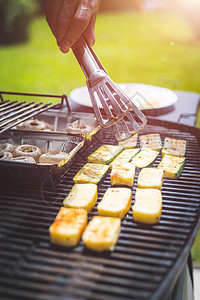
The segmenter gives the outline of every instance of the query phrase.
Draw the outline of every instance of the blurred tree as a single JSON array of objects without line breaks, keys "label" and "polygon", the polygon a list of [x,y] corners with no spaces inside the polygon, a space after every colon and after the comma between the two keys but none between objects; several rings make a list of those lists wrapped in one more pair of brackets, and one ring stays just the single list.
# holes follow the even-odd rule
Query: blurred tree
[{"label": "blurred tree", "polygon": [[0,44],[7,44],[19,42],[24,41],[28,38],[28,26],[33,16],[37,10],[37,1],[29,0],[0,0]]}]

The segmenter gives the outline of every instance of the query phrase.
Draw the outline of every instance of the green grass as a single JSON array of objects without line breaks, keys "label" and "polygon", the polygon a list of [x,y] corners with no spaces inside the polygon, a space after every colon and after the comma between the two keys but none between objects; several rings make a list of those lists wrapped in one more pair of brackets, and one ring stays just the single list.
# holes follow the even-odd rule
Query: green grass
[{"label": "green grass", "polygon": [[192,252],[191,250],[193,260],[196,265],[200,266],[200,230],[199,230],[196,236],[195,241],[192,248]]},{"label": "green grass", "polygon": [[[196,41],[190,28],[180,16],[168,12],[166,13],[142,14],[137,13],[133,14],[102,14],[98,16],[96,27],[96,39],[95,50],[112,79],[116,82],[137,82],[156,85],[166,87],[175,90],[183,90],[196,92],[200,93],[200,70],[199,66],[200,58],[200,42]],[[55,40],[48,27],[44,18],[37,18],[32,24],[30,28],[30,40],[26,43],[7,47],[0,46],[0,53],[1,68],[0,77],[0,89],[8,91],[23,92],[51,93],[56,94],[69,94],[71,90],[79,86],[85,85],[85,78],[71,51],[67,55],[61,54],[57,47]],[[193,259],[200,265],[200,232],[199,232],[192,250]],[[197,125],[200,126],[200,113],[199,111]]]},{"label": "green grass", "polygon": [[[96,40],[95,49],[112,79],[116,82],[138,82],[157,85],[173,89],[200,92],[200,70],[199,66],[200,56],[200,44],[194,40],[190,29],[184,21],[179,17],[172,14],[156,13],[158,14],[103,14],[99,15],[96,26]],[[0,79],[1,85],[1,90],[30,92],[51,93],[59,94],[68,93],[74,88],[85,84],[85,79],[71,51],[66,55],[60,53],[56,45],[54,38],[49,29],[44,18],[38,18],[32,24],[30,28],[30,40],[26,43],[8,47],[0,47],[1,75]]]}]

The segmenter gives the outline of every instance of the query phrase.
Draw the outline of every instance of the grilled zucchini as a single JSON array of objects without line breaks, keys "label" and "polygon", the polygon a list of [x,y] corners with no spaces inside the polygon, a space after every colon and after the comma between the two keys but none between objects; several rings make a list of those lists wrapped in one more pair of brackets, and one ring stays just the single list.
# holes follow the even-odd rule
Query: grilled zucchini
[{"label": "grilled zucchini", "polygon": [[73,179],[74,183],[92,183],[96,184],[100,181],[107,171],[108,171],[109,167],[108,165],[99,164],[95,164],[87,163],[82,168],[74,177]]},{"label": "grilled zucchini", "polygon": [[108,188],[105,193],[102,199],[98,205],[97,208],[99,216],[100,215],[114,217],[118,217],[122,220],[128,211],[129,211],[131,203],[131,189],[127,188]]},{"label": "grilled zucchini", "polygon": [[104,164],[109,164],[122,150],[122,146],[110,145],[103,145],[100,147],[88,157],[88,161],[89,163]]},{"label": "grilled zucchini", "polygon": [[145,150],[141,150],[138,154],[135,155],[131,161],[137,168],[143,168],[147,166],[154,161],[159,154],[159,152],[154,150],[148,149],[143,149]]},{"label": "grilled zucchini", "polygon": [[177,179],[180,175],[183,169],[186,159],[183,157],[174,156],[168,155],[164,155],[161,161],[158,166],[158,168],[163,170],[164,172],[164,177],[175,179]]},{"label": "grilled zucchini", "polygon": [[86,247],[99,252],[104,251],[113,251],[117,242],[120,231],[121,223],[121,219],[119,218],[108,217],[98,216],[94,216],[93,218],[87,226],[82,236],[82,239]]},{"label": "grilled zucchini", "polygon": [[131,137],[127,140],[122,142],[120,142],[117,144],[123,146],[123,149],[131,149],[136,147],[137,143],[138,134],[135,134],[135,135]]},{"label": "grilled zucchini", "polygon": [[111,169],[114,164],[120,164],[124,162],[128,162],[141,150],[138,148],[135,149],[126,149],[121,152],[111,163],[110,162]]},{"label": "grilled zucchini", "polygon": [[132,187],[134,182],[135,170],[135,165],[131,163],[127,162],[129,163],[114,164],[111,173],[111,185],[124,185]]},{"label": "grilled zucchini", "polygon": [[162,195],[160,190],[156,189],[141,189],[137,188],[136,191],[135,198],[135,202],[133,206],[132,205],[133,215],[133,220],[136,222],[146,223],[149,224],[153,224],[157,223],[160,219],[161,215],[162,203]]},{"label": "grilled zucchini", "polygon": [[87,210],[89,212],[92,210],[97,200],[97,185],[92,183],[88,183],[84,184],[75,184],[72,188],[70,192],[66,198],[64,199],[63,204],[66,207],[79,208],[83,208]]},{"label": "grilled zucchini", "polygon": [[138,183],[137,181],[138,188],[155,188],[160,189],[162,188],[163,178],[163,171],[162,169],[152,168],[143,168],[140,172],[138,178]]},{"label": "grilled zucchini", "polygon": [[87,223],[87,212],[85,209],[67,208],[62,207],[59,211],[52,225],[50,226],[49,231],[50,235],[50,239],[52,243],[64,246],[71,247],[76,245],[80,239],[83,232]]},{"label": "grilled zucchini", "polygon": [[146,135],[143,135],[139,137],[140,143],[140,147],[141,149],[145,149],[147,148],[152,150],[159,151],[162,149],[162,144],[161,139],[159,134],[150,134]]},{"label": "grilled zucchini", "polygon": [[183,157],[185,155],[186,149],[186,140],[175,139],[173,138],[166,137],[164,143],[164,145],[162,151],[162,157],[167,154],[170,155]]}]

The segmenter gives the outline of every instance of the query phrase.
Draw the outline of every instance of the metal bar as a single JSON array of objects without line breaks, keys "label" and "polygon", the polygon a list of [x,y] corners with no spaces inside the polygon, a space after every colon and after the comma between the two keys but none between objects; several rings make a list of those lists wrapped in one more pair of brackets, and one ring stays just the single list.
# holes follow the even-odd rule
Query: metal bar
[{"label": "metal bar", "polygon": [[[0,119],[0,121],[5,120],[3,119],[9,118],[9,115],[6,114],[12,113],[12,116],[15,114],[15,111],[17,111],[16,113],[19,113],[18,112],[19,109],[21,110],[26,109],[24,108],[29,107],[33,104],[34,104],[33,100],[32,102],[28,103],[25,102],[24,106],[23,103],[20,108],[19,108],[18,107],[18,106],[9,111],[5,111],[2,115],[0,112],[0,115],[1,117],[5,115],[7,116],[5,117]],[[22,103],[21,101],[20,103]]]},{"label": "metal bar", "polygon": [[2,100],[0,103],[0,108],[1,106],[1,105],[9,101],[10,100]]},{"label": "metal bar", "polygon": [[13,104],[14,106],[16,102],[17,104],[17,100],[14,101],[10,102],[3,103],[5,104],[0,105],[1,110],[0,111],[4,111],[6,109],[4,108],[10,107],[8,108],[13,107]]},{"label": "metal bar", "polygon": [[46,94],[34,93],[26,93],[14,92],[0,91],[0,95],[1,99],[3,99],[2,95],[16,95],[23,96],[40,97],[55,98],[59,98],[61,101],[60,105],[58,104],[57,106],[55,105],[54,109],[61,109],[65,99],[66,103],[69,113],[71,109],[70,108],[68,99],[66,95],[67,94],[59,95]]},{"label": "metal bar", "polygon": [[[51,103],[47,104],[46,104],[42,106],[36,105],[33,106],[36,107],[31,110],[27,112],[22,112],[20,115],[20,110],[17,116],[17,119],[21,119],[20,118],[29,114],[33,112],[38,110],[39,111],[41,107],[45,107],[51,104]],[[9,120],[5,122],[0,124],[0,128],[16,120],[16,117],[13,117],[12,119],[12,115],[10,119],[9,117]]]},{"label": "metal bar", "polygon": [[25,121],[30,118],[38,114],[39,113],[41,113],[51,108],[54,108],[54,105],[50,106],[45,107],[47,106],[45,105],[44,104],[43,108],[35,109],[33,113],[33,110],[32,113],[27,116],[23,117],[22,119],[18,120],[15,122],[7,126],[6,128],[0,129],[0,134],[1,134],[6,131],[19,124],[24,121]]},{"label": "metal bar", "polygon": [[60,95],[44,94],[31,93],[27,93],[13,92],[0,91],[0,94],[10,95],[14,95],[29,96],[44,97],[59,98],[61,99],[63,97]]}]

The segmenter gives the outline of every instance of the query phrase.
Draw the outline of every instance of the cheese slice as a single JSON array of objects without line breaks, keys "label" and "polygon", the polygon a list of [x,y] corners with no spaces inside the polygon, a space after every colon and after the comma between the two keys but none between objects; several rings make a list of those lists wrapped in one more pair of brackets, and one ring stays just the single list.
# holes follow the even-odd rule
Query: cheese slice
[{"label": "cheese slice", "polygon": [[120,231],[121,223],[121,219],[119,218],[108,217],[98,216],[94,216],[87,226],[82,236],[83,243],[87,246],[86,247],[99,252],[104,251],[113,251],[117,242]]},{"label": "cheese slice", "polygon": [[126,185],[132,187],[134,182],[135,170],[135,165],[129,162],[125,163],[117,164],[114,164],[111,173],[111,185]]},{"label": "cheese slice", "polygon": [[108,164],[122,151],[122,147],[121,146],[113,145],[103,145],[100,147],[88,157],[88,161],[89,163],[104,164]]},{"label": "cheese slice", "polygon": [[109,167],[108,165],[99,164],[87,163],[82,168],[74,177],[73,179],[74,183],[92,183],[97,184],[102,178],[106,173],[108,171]]},{"label": "cheese slice", "polygon": [[159,154],[159,152],[154,150],[148,149],[143,149],[145,150],[141,150],[139,153],[135,155],[131,161],[137,168],[142,168],[146,167],[156,159],[156,158]]},{"label": "cheese slice", "polygon": [[137,188],[136,191],[135,198],[135,202],[133,206],[132,205],[133,215],[133,221],[138,222],[150,224],[154,224],[158,222],[160,220],[162,207],[162,195],[160,190],[156,189],[141,189]]},{"label": "cheese slice", "polygon": [[162,169],[152,168],[143,168],[140,172],[138,177],[138,181],[137,183],[139,188],[155,188],[160,189],[162,188],[163,178],[163,171]]},{"label": "cheese slice", "polygon": [[123,149],[131,149],[136,147],[137,143],[138,134],[136,134],[134,135],[125,141],[119,142],[118,145],[123,146]]},{"label": "cheese slice", "polygon": [[186,140],[175,139],[173,138],[166,137],[164,143],[164,145],[162,151],[162,157],[167,154],[170,155],[179,156],[183,157],[185,155],[186,149]]},{"label": "cheese slice", "polygon": [[186,160],[185,157],[181,157],[168,155],[164,155],[161,161],[158,166],[158,168],[163,170],[164,172],[164,177],[175,179],[177,179],[180,175],[182,171]]},{"label": "cheese slice", "polygon": [[92,210],[97,200],[97,185],[92,183],[88,183],[84,184],[75,184],[72,188],[70,192],[66,198],[64,199],[63,204],[66,207],[79,208],[83,208],[87,210],[89,212]]},{"label": "cheese slice", "polygon": [[114,164],[120,164],[124,162],[128,162],[141,150],[138,148],[134,149],[126,149],[121,152],[110,164],[111,169],[112,168]]},{"label": "cheese slice", "polygon": [[140,143],[140,148],[143,149],[147,149],[145,148],[157,151],[160,151],[162,147],[162,144],[161,139],[159,134],[149,134],[147,135],[143,135],[139,137]]},{"label": "cheese slice", "polygon": [[52,243],[64,246],[71,247],[77,245],[78,241],[79,241],[87,223],[87,212],[85,209],[67,208],[61,207],[53,223],[50,227],[49,230],[50,236],[50,240]]},{"label": "cheese slice", "polygon": [[132,195],[131,189],[127,188],[119,188],[113,187],[115,188],[108,188],[105,193],[102,199],[98,205],[97,208],[99,216],[100,215],[114,217],[118,217],[121,219],[123,219],[129,210],[130,209],[131,201],[131,193]]}]

